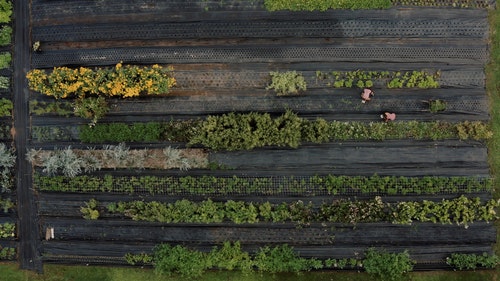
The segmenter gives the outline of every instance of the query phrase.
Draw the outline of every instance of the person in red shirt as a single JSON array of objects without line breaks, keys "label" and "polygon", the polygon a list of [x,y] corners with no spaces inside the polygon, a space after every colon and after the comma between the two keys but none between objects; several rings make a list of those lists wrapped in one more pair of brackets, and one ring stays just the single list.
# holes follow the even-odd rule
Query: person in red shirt
[{"label": "person in red shirt", "polygon": [[394,113],[386,112],[383,114],[379,116],[384,120],[384,122],[394,121],[396,118],[396,114]]},{"label": "person in red shirt", "polygon": [[367,103],[365,102],[372,100],[370,99],[374,96],[374,92],[372,90],[368,88],[364,88],[362,94],[361,92],[362,103]]}]

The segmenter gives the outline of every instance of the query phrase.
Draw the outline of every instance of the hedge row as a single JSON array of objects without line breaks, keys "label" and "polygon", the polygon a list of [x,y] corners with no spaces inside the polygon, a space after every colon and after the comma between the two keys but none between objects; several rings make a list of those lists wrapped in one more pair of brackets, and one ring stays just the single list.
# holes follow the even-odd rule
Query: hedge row
[{"label": "hedge row", "polygon": [[[411,224],[413,221],[463,225],[467,228],[469,223],[476,221],[493,221],[497,219],[496,210],[500,204],[500,200],[491,200],[483,202],[478,198],[469,198],[462,195],[458,198],[436,202],[427,200],[392,203],[383,202],[381,198],[377,196],[372,200],[357,200],[341,199],[315,206],[311,203],[306,203],[299,201],[290,203],[272,204],[268,202],[258,203],[231,200],[224,202],[215,202],[209,199],[201,202],[196,202],[183,199],[172,203],[136,201],[110,203],[106,208],[107,212],[121,214],[134,220],[143,221],[154,221],[168,223],[216,223],[226,221],[237,223],[280,222],[293,222],[301,224],[308,224],[314,222],[349,223],[376,222],[386,221],[399,224]],[[97,219],[103,209],[97,201],[93,199],[80,209],[84,216],[92,214],[92,219]]]},{"label": "hedge row", "polygon": [[34,185],[39,191],[52,192],[113,192],[129,194],[147,192],[151,194],[184,195],[218,195],[239,194],[243,195],[258,194],[272,195],[295,194],[310,196],[325,194],[329,195],[346,194],[387,194],[391,195],[457,193],[488,192],[492,191],[492,180],[473,177],[405,177],[387,176],[383,177],[375,175],[370,177],[358,176],[337,176],[333,175],[321,176],[314,176],[307,178],[284,177],[279,179],[275,177],[265,177],[249,178],[233,176],[229,177],[204,176],[198,177],[187,176],[183,177],[129,176],[124,177],[108,175],[103,177],[85,176],[68,177],[64,176],[45,176],[35,173],[33,181]]}]

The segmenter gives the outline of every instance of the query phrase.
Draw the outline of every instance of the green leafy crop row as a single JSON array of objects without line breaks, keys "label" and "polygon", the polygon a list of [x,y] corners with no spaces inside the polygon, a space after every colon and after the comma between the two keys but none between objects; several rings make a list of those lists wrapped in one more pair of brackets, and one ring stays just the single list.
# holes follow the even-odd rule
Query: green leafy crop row
[{"label": "green leafy crop row", "polygon": [[[201,202],[195,202],[184,199],[172,203],[135,201],[111,203],[106,207],[107,212],[121,214],[134,220],[143,221],[155,221],[167,223],[214,223],[229,221],[237,224],[246,223],[271,222],[293,222],[301,224],[307,224],[315,222],[350,223],[375,222],[387,221],[399,224],[411,224],[413,221],[463,225],[467,228],[469,223],[476,221],[493,221],[497,219],[496,210],[500,204],[500,200],[491,200],[483,202],[478,198],[470,198],[463,196],[454,199],[435,202],[426,200],[420,201],[406,201],[395,203],[383,202],[379,196],[372,200],[353,200],[343,199],[315,206],[311,203],[307,204],[301,201],[277,204],[237,201],[215,202],[209,199]],[[102,207],[97,202],[93,201],[85,205],[87,209],[92,202],[92,210],[100,211]]]},{"label": "green leafy crop row", "polygon": [[356,176],[338,176],[332,175],[303,178],[285,177],[278,182],[274,181],[276,177],[269,178],[265,177],[254,178],[205,176],[197,177],[188,176],[184,177],[130,176],[124,177],[108,175],[103,177],[87,176],[66,177],[62,176],[44,176],[37,173],[34,176],[34,185],[39,191],[58,192],[107,192],[130,193],[128,194],[147,192],[151,194],[183,195],[187,194],[194,195],[218,195],[239,194],[243,195],[252,194],[281,195],[290,193],[306,196],[325,194],[331,195],[356,193],[360,194],[381,193],[390,195],[456,193],[466,193],[492,191],[492,180],[472,177],[403,177],[387,176],[383,177],[375,175],[370,177]]},{"label": "green leafy crop row", "polygon": [[327,268],[344,268],[343,264],[359,269],[364,268],[366,272],[383,280],[396,280],[404,274],[413,270],[414,261],[410,257],[407,251],[400,253],[390,253],[372,248],[367,249],[364,259],[353,258],[336,260],[328,259],[324,261],[313,258],[301,258],[295,250],[286,244],[271,247],[267,246],[259,248],[253,255],[242,250],[239,241],[233,243],[225,242],[220,248],[216,246],[209,252],[202,252],[179,245],[160,244],[153,249],[153,255],[143,253],[139,254],[128,254],[124,257],[131,264],[153,264],[157,273],[164,274],[176,273],[186,277],[194,277],[201,276],[207,269],[232,270],[237,270],[247,273],[254,271],[274,273],[283,272],[296,272]]},{"label": "green leafy crop row", "polygon": [[357,70],[355,71],[333,71],[329,73],[318,71],[316,73],[316,78],[322,80],[327,80],[329,84],[336,88],[340,88],[344,87],[349,88],[355,87],[362,88],[368,88],[373,86],[374,84],[373,80],[383,80],[387,88],[419,88],[423,89],[434,88],[438,88],[439,84],[437,80],[440,76],[440,72],[433,73],[429,73],[425,71],[384,71],[380,72],[376,71],[369,71]]},{"label": "green leafy crop row", "polygon": [[122,123],[104,124],[99,124],[91,128],[87,126],[80,128],[80,139],[84,142],[156,141],[166,140],[183,142],[187,141],[189,145],[202,145],[208,148],[218,150],[243,150],[272,145],[281,146],[298,147],[303,142],[321,143],[331,141],[405,139],[415,139],[419,140],[462,139],[486,140],[493,136],[488,124],[478,121],[466,121],[458,123],[453,123],[437,121],[427,122],[410,121],[385,123],[381,122],[347,122],[333,121],[329,122],[321,118],[314,120],[307,120],[288,110],[282,115],[274,118],[268,113],[249,113],[243,114],[231,113],[218,116],[209,116],[204,121],[181,122],[177,126],[172,123],[155,123],[157,122],[126,124]]}]

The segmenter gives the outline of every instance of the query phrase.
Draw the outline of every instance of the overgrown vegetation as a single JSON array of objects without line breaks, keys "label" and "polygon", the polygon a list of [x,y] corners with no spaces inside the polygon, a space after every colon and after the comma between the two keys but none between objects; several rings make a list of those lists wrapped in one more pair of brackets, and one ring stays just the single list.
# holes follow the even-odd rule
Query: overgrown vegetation
[{"label": "overgrown vegetation", "polygon": [[405,274],[413,270],[413,266],[415,262],[410,259],[410,254],[406,251],[399,253],[390,253],[383,251],[378,251],[372,248],[365,253],[365,258],[363,262],[363,265],[367,273],[375,276],[384,281],[388,280],[393,281],[399,280]]},{"label": "overgrown vegetation", "polygon": [[108,104],[104,97],[101,96],[97,97],[92,97],[77,99],[74,103],[74,114],[79,117],[91,120],[89,126],[95,126],[98,120],[104,117],[109,110]]},{"label": "overgrown vegetation", "polygon": [[268,11],[277,11],[281,10],[300,11],[325,11],[329,9],[386,9],[391,7],[391,0],[355,0],[357,1],[347,0],[330,1],[324,0],[310,0],[306,1],[300,0],[265,0],[264,3],[265,6]]},{"label": "overgrown vegetation", "polygon": [[389,253],[371,248],[366,251],[364,258],[353,258],[320,260],[313,258],[303,258],[291,247],[286,244],[271,247],[267,246],[262,247],[252,254],[241,249],[241,244],[237,241],[233,243],[227,241],[220,247],[214,246],[210,252],[204,252],[188,248],[181,245],[160,244],[154,248],[152,256],[145,253],[135,254],[127,254],[125,258],[131,264],[153,264],[157,273],[170,275],[174,273],[190,278],[200,276],[210,269],[216,269],[230,271],[237,270],[247,274],[255,270],[264,273],[281,273],[292,272],[296,273],[316,269],[325,269],[354,268],[359,270],[364,268],[369,274],[382,280],[399,280],[403,274],[412,271],[414,262],[406,251],[401,253]]},{"label": "overgrown vegetation", "polygon": [[371,200],[356,200],[342,199],[336,200],[331,203],[323,203],[318,206],[300,201],[289,203],[272,204],[269,202],[259,203],[229,200],[225,202],[215,202],[209,199],[201,202],[190,201],[185,199],[176,201],[172,203],[164,203],[156,201],[135,201],[111,203],[107,206],[108,212],[121,214],[134,220],[143,221],[154,221],[168,223],[218,223],[226,220],[237,224],[246,223],[271,222],[294,222],[300,224],[308,224],[314,222],[350,223],[375,222],[387,221],[398,224],[410,224],[414,222],[426,222],[463,225],[467,229],[469,224],[475,221],[493,221],[497,219],[496,211],[500,203],[500,200],[491,200],[483,202],[478,198],[469,198],[462,195],[458,198],[436,202],[427,200],[419,201],[403,201],[396,203],[383,202],[378,196]]},{"label": "overgrown vegetation", "polygon": [[271,80],[271,84],[265,88],[268,90],[274,90],[278,96],[298,95],[301,91],[305,91],[307,89],[307,85],[305,80],[303,76],[295,71],[289,71],[285,72],[270,72]]},{"label": "overgrown vegetation", "polygon": [[286,111],[283,115],[273,117],[267,113],[248,113],[244,114],[234,113],[208,117],[204,120],[181,121],[176,125],[175,121],[168,123],[153,122],[128,124],[124,123],[98,124],[91,128],[87,126],[80,127],[80,140],[91,143],[135,141],[139,142],[150,141],[169,141],[186,142],[190,145],[202,145],[207,148],[218,150],[246,150],[266,146],[285,146],[296,148],[303,142],[322,143],[332,141],[406,139],[429,140],[457,139],[464,140],[470,139],[479,140],[486,140],[492,137],[492,133],[488,124],[480,121],[467,121],[456,123],[440,121],[423,122],[415,121],[406,121],[386,123],[382,122],[355,122],[327,121],[321,118],[314,120],[305,119],[290,111]]},{"label": "overgrown vegetation", "polygon": [[490,255],[487,253],[483,253],[482,255],[474,254],[468,254],[456,253],[446,258],[446,263],[451,266],[458,270],[474,270],[480,267],[483,268],[494,268],[500,265],[500,257],[494,254]]},{"label": "overgrown vegetation", "polygon": [[171,87],[175,86],[175,80],[172,76],[172,67],[164,68],[158,65],[154,65],[151,67],[142,67],[129,65],[123,66],[120,62],[113,68],[106,69],[100,68],[94,70],[82,67],[75,69],[64,67],[56,67],[49,73],[43,70],[35,69],[28,72],[27,76],[30,89],[58,99],[62,98],[75,97],[83,98],[90,95],[96,96],[113,97],[124,97],[122,98],[136,97],[142,94],[150,95],[167,94]]},{"label": "overgrown vegetation", "polygon": [[13,169],[15,165],[16,157],[12,148],[8,148],[4,143],[0,143],[0,182],[1,192],[10,192],[13,187]]},{"label": "overgrown vegetation", "polygon": [[264,177],[250,178],[233,176],[229,177],[202,176],[198,177],[187,176],[183,177],[155,176],[117,176],[107,175],[103,177],[87,176],[68,177],[64,176],[45,176],[35,173],[34,178],[34,185],[39,191],[58,192],[113,192],[133,194],[146,192],[150,194],[181,195],[201,195],[205,196],[224,195],[279,195],[290,194],[306,196],[350,194],[384,194],[393,195],[459,193],[487,192],[492,190],[492,179],[485,179],[473,177],[405,177],[386,176],[382,177],[376,175],[368,177],[360,176],[338,176],[334,175],[320,176],[312,176],[308,178],[286,177],[276,180],[278,177]]}]

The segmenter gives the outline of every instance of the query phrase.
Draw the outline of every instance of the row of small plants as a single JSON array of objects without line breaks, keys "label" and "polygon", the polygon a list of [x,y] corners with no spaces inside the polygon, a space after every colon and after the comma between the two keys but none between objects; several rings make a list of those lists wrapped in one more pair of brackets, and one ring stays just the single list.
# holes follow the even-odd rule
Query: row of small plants
[{"label": "row of small plants", "polygon": [[44,173],[51,175],[62,174],[68,177],[74,177],[82,173],[88,173],[103,169],[131,168],[142,169],[148,168],[155,169],[172,169],[177,168],[183,170],[187,170],[191,168],[208,168],[208,160],[207,155],[203,150],[197,149],[177,149],[169,146],[163,149],[130,149],[123,143],[116,145],[106,145],[99,149],[92,148],[83,150],[66,147],[65,149],[45,150],[39,150],[31,149],[26,153],[27,160],[37,167],[42,167]]},{"label": "row of small plants", "polygon": [[283,10],[298,11],[325,11],[329,9],[349,9],[353,10],[360,9],[388,9],[394,5],[411,6],[442,7],[471,8],[489,8],[487,1],[467,0],[432,1],[420,0],[339,0],[335,1],[323,0],[310,0],[306,1],[300,0],[265,0],[264,2],[265,8],[269,11],[279,11]]},{"label": "row of small plants", "polygon": [[357,200],[343,199],[335,200],[331,203],[323,203],[317,206],[299,200],[291,203],[284,202],[279,204],[273,204],[269,202],[261,203],[228,200],[224,202],[215,202],[210,199],[199,202],[192,201],[185,199],[169,203],[154,201],[147,202],[140,200],[125,202],[114,202],[104,206],[94,199],[87,202],[79,209],[85,219],[97,219],[104,212],[123,215],[137,221],[154,221],[168,223],[218,223],[227,221],[239,224],[244,223],[273,222],[292,222],[300,224],[307,224],[315,222],[348,223],[379,222],[385,221],[400,224],[410,224],[414,222],[426,222],[463,225],[467,228],[469,223],[476,221],[493,221],[498,218],[496,213],[500,200],[490,200],[482,202],[479,198],[470,198],[463,195],[454,199],[437,201],[405,201],[394,203],[383,202],[380,196],[370,200]]},{"label": "row of small plants", "polygon": [[124,257],[131,265],[142,264],[153,264],[156,272],[170,275],[174,273],[187,277],[195,277],[200,276],[208,269],[229,270],[237,270],[247,274],[255,271],[272,273],[287,272],[297,272],[323,269],[337,269],[349,266],[359,270],[363,269],[370,274],[383,280],[395,280],[408,272],[412,271],[415,261],[411,260],[407,251],[399,253],[390,253],[372,248],[366,250],[364,258],[336,259],[319,260],[314,258],[303,258],[291,247],[285,244],[272,247],[266,246],[260,248],[252,255],[248,252],[243,251],[239,242],[225,242],[220,248],[216,246],[209,252],[203,252],[191,249],[181,245],[160,244],[153,249],[153,255],[145,254],[128,254]]},{"label": "row of small plants", "polygon": [[380,176],[376,175],[368,177],[360,176],[338,176],[334,175],[318,176],[313,176],[306,178],[284,177],[262,177],[250,178],[233,176],[229,177],[202,176],[198,177],[188,176],[181,177],[163,176],[118,176],[106,175],[102,177],[90,176],[78,176],[74,177],[60,176],[45,176],[35,172],[33,183],[37,190],[47,192],[111,192],[132,194],[146,192],[150,194],[185,195],[185,194],[210,196],[219,195],[239,194],[243,195],[260,194],[270,195],[297,194],[307,196],[347,194],[386,194],[390,195],[458,193],[488,192],[492,191],[492,180],[473,177],[412,177]]},{"label": "row of small plants", "polygon": [[[384,84],[387,88],[415,88],[426,89],[439,87],[439,82],[436,80],[440,77],[440,72],[430,73],[426,71],[375,71],[358,70],[354,71],[336,71],[328,72],[316,71],[316,80],[326,80],[328,85],[337,88],[350,88],[354,87],[363,88],[370,88],[374,86],[375,79],[378,85]],[[307,84],[303,75],[297,71],[275,72],[270,72],[271,80],[271,84],[266,87],[267,90],[274,90],[278,96],[296,95],[307,90]]]},{"label": "row of small plants", "polygon": [[259,147],[270,146],[285,146],[296,148],[303,142],[322,143],[331,141],[404,139],[431,140],[453,139],[468,140],[466,139],[483,140],[489,139],[492,135],[489,125],[479,121],[467,121],[456,123],[437,121],[427,122],[411,121],[386,123],[382,122],[351,122],[327,121],[321,118],[314,120],[307,120],[290,111],[286,111],[282,116],[274,117],[267,113],[248,113],[244,114],[232,113],[216,116],[208,116],[205,120],[189,122],[185,127],[182,122],[175,128],[169,123],[140,123],[128,124],[122,123],[98,124],[94,127],[82,126],[80,130],[80,138],[83,142],[94,143],[104,142],[145,141],[170,141],[187,142],[190,146],[199,145],[216,150],[248,150]]},{"label": "row of small plants", "polygon": [[0,224],[0,239],[11,238],[15,236],[15,224],[13,223],[2,223],[4,224]]}]

